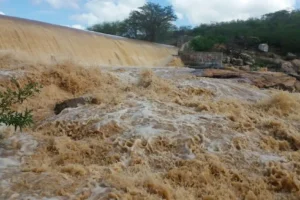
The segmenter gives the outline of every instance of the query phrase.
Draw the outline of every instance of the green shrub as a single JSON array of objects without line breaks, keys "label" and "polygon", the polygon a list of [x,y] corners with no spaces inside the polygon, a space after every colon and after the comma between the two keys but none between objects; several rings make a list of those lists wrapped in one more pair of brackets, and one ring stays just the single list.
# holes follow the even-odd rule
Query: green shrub
[{"label": "green shrub", "polygon": [[216,44],[221,44],[225,42],[227,40],[224,37],[220,36],[216,37],[198,36],[193,39],[192,39],[190,43],[190,47],[195,51],[207,51],[211,50],[214,46]]},{"label": "green shrub", "polygon": [[214,45],[214,41],[211,39],[206,37],[200,36],[199,36],[195,37],[195,38],[191,40],[190,44],[191,48],[195,51],[207,51],[211,49],[212,49],[213,45]]},{"label": "green shrub", "polygon": [[6,88],[6,91],[2,92],[0,92],[0,123],[2,123],[8,126],[14,126],[16,131],[19,127],[21,131],[23,129],[22,128],[30,126],[33,124],[32,111],[27,109],[23,112],[18,112],[13,110],[13,106],[18,104],[22,104],[25,100],[32,96],[36,93],[40,92],[41,87],[39,84],[32,82],[29,83],[22,88],[21,87],[17,81],[14,77],[11,81],[16,86],[16,90],[12,90],[11,88]]}]

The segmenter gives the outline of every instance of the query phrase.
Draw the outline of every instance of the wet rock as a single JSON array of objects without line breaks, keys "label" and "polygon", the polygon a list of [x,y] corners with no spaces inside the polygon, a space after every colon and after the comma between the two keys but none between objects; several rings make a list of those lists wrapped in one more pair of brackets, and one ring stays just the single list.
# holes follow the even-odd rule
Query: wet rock
[{"label": "wet rock", "polygon": [[297,58],[298,57],[294,54],[289,52],[290,53],[287,53],[286,59],[289,60],[293,60]]},{"label": "wet rock", "polygon": [[215,78],[222,78],[226,79],[235,78],[239,78],[241,77],[241,73],[236,71],[228,70],[222,70],[206,69],[208,70],[204,70],[203,75],[204,77]]},{"label": "wet rock", "polygon": [[260,88],[275,88],[289,91],[293,91],[295,90],[296,78],[289,76],[283,73],[271,72],[266,72],[262,73],[258,73],[253,76],[251,76],[247,77],[251,80],[252,84]]},{"label": "wet rock", "polygon": [[61,113],[64,109],[69,108],[75,108],[81,105],[89,104],[93,103],[93,104],[97,103],[97,100],[95,98],[87,97],[80,97],[78,98],[70,99],[62,102],[55,105],[54,112],[57,115]]},{"label": "wet rock", "polygon": [[238,71],[226,70],[210,69],[206,69],[203,73],[204,78],[205,77],[216,78],[241,78],[249,81],[251,84],[256,86],[260,88],[274,88],[286,90],[290,91],[294,91],[296,86],[295,87],[297,80],[296,78],[283,73],[275,72],[250,72]]},{"label": "wet rock", "polygon": [[296,72],[291,62],[284,62],[283,64],[282,62],[281,69],[282,71],[289,74],[296,74]]},{"label": "wet rock", "polygon": [[258,49],[263,52],[268,52],[269,50],[269,45],[264,43],[263,44],[259,44],[259,45]]}]

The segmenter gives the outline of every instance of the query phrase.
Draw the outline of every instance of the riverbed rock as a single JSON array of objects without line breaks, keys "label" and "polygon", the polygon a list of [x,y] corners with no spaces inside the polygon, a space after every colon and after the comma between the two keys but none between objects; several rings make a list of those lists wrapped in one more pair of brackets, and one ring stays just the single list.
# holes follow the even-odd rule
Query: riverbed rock
[{"label": "riverbed rock", "polygon": [[300,73],[300,60],[298,59],[296,59],[292,61],[292,65],[293,65],[295,70],[299,73]]},{"label": "riverbed rock", "polygon": [[294,68],[292,63],[290,62],[284,62],[283,64],[282,62],[281,69],[282,71],[289,74],[296,74],[296,72]]},{"label": "riverbed rock", "polygon": [[204,70],[204,71],[202,75],[205,77],[214,78],[225,78],[227,79],[236,78],[248,80],[251,84],[256,86],[260,88],[275,88],[290,91],[295,91],[297,79],[284,73],[276,72],[254,72],[236,71],[228,70],[208,69]]},{"label": "riverbed rock", "polygon": [[212,78],[220,78],[227,79],[236,78],[240,78],[242,72],[230,70],[219,70],[211,69],[207,69],[203,72],[202,76]]}]

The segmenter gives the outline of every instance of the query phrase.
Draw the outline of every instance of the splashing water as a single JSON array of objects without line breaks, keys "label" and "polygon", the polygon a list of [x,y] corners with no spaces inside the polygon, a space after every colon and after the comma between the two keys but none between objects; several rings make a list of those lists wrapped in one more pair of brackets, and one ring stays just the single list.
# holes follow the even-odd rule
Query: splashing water
[{"label": "splashing water", "polygon": [[[40,110],[49,110],[38,119],[35,129],[27,135],[20,134],[10,137],[6,141],[18,140],[23,148],[13,152],[1,154],[3,172],[2,191],[2,198],[20,199],[24,198],[39,199],[185,199],[297,199],[299,192],[300,141],[299,134],[300,128],[297,122],[300,95],[266,90],[261,90],[235,80],[208,79],[194,76],[191,69],[156,68],[151,71],[142,71],[137,68],[107,68],[102,70],[86,94],[82,91],[77,95],[86,95],[95,94],[101,100],[99,104],[87,105],[65,109],[58,115],[54,115],[51,109],[55,100],[50,96],[46,105],[41,105]],[[64,93],[52,89],[53,95],[64,94],[64,99],[70,92],[65,87]],[[288,103],[280,102],[282,97],[289,100]],[[45,94],[41,93],[38,99],[42,99]],[[30,152],[30,156],[20,152]],[[27,105],[33,105],[35,99]],[[49,84],[59,84],[57,81]]]}]

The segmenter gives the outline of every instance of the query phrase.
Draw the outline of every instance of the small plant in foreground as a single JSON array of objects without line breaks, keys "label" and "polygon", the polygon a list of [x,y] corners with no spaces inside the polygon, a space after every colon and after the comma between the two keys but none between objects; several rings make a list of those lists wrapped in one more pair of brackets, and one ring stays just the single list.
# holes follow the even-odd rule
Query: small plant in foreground
[{"label": "small plant in foreground", "polygon": [[22,88],[19,84],[15,78],[12,78],[12,83],[16,86],[16,90],[12,90],[11,88],[6,88],[6,91],[2,92],[0,92],[0,123],[2,123],[9,126],[14,126],[16,131],[19,127],[21,131],[23,129],[22,128],[30,126],[33,124],[32,111],[27,109],[23,112],[19,112],[12,110],[12,106],[17,104],[21,104],[27,99],[35,94],[40,92],[41,87],[42,86],[37,83],[31,82],[26,85]]}]

